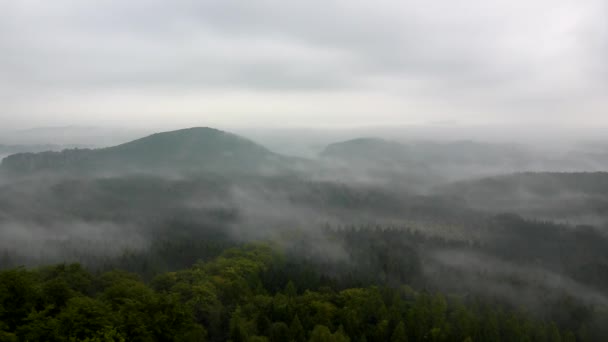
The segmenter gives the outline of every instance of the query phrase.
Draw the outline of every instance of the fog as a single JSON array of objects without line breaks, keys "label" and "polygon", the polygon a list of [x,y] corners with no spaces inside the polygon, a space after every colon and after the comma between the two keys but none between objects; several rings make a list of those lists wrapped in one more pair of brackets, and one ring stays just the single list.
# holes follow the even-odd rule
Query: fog
[{"label": "fog", "polygon": [[[0,268],[78,262],[93,270],[102,271],[118,267],[150,277],[163,272],[175,271],[218,255],[223,249],[253,243],[267,243],[293,263],[307,265],[329,279],[359,279],[357,284],[383,284],[392,288],[407,284],[425,291],[436,291],[466,298],[485,298],[512,308],[522,308],[538,319],[555,319],[564,297],[573,303],[571,309],[591,308],[587,324],[595,324],[608,302],[608,289],[604,273],[608,248],[608,172],[598,172],[608,168],[601,144],[574,144],[564,149],[557,146],[542,147],[520,142],[436,139],[391,139],[390,134],[353,138],[359,131],[313,131],[263,137],[263,129],[250,138],[209,128],[193,128],[151,135],[116,146],[36,153],[41,145],[19,145],[19,152],[3,159],[0,170]],[[266,147],[257,143],[255,138],[270,142]]]},{"label": "fog", "polygon": [[72,222],[66,217],[64,221],[50,222],[44,224],[19,221],[15,222],[3,222],[0,234],[0,249],[4,252],[4,256],[19,260],[20,265],[37,266],[44,264],[60,263],[97,258],[115,258],[129,251],[135,252],[147,248],[150,239],[137,228],[122,224],[117,224],[113,222]]},{"label": "fog", "polygon": [[[118,268],[138,274],[147,283],[159,275],[200,265],[245,246],[268,245],[285,270],[266,269],[263,276],[285,280],[315,285],[299,291],[334,291],[369,286],[408,292],[406,286],[419,295],[442,293],[446,298],[522,311],[572,332],[581,342],[608,310],[608,95],[608,26],[608,9],[603,1],[463,1],[459,3],[314,1],[298,4],[271,1],[176,2],[106,1],[92,5],[73,0],[0,2],[0,258],[0,271],[75,262],[96,273]],[[227,311],[225,331],[234,323]]]}]

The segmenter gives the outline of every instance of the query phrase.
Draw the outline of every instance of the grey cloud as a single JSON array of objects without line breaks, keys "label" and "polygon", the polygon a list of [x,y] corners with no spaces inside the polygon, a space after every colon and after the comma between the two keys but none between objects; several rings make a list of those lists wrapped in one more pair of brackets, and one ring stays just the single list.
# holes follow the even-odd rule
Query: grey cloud
[{"label": "grey cloud", "polygon": [[[6,17],[24,12],[30,13],[24,19],[37,21],[38,30],[25,27],[23,22],[9,20],[0,41],[8,52],[2,58],[0,67],[12,82],[19,84],[31,84],[41,87],[95,86],[102,87],[120,86],[177,85],[188,87],[218,87],[277,88],[282,89],[348,87],[353,83],[344,67],[344,57],[329,51],[269,37],[239,38],[222,35],[198,24],[194,26],[188,24],[188,9],[178,3],[175,9],[162,7],[148,9],[145,3],[138,2],[137,13],[132,6],[123,6],[116,2],[109,2],[99,7],[84,7],[71,3],[76,8],[55,9],[52,15],[44,16],[46,10],[14,8],[4,13]],[[174,29],[166,21],[178,23],[184,21]]]},{"label": "grey cloud", "polygon": [[[528,118],[531,113],[545,119],[548,111],[569,118],[584,103],[588,117],[597,116],[605,99],[598,87],[605,88],[607,71],[600,56],[606,56],[606,20],[601,0],[578,2],[571,0],[525,2],[499,1],[490,3],[477,0],[458,2],[387,1],[373,2],[331,1],[327,2],[235,1],[103,1],[93,5],[73,0],[52,2],[30,1],[3,4],[0,22],[0,72],[5,76],[0,88],[12,93],[89,88],[99,91],[123,87],[141,89],[160,87],[205,91],[210,89],[306,92],[358,90],[384,93],[394,97],[433,102],[440,100],[462,106],[467,111],[494,113],[499,118],[508,118],[508,112],[525,112],[519,119]],[[440,119],[440,114],[428,113]]]}]

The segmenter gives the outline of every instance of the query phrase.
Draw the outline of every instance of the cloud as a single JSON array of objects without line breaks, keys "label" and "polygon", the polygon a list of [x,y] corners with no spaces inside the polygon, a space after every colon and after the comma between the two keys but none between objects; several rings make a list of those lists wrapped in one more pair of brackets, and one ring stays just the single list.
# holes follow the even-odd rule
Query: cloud
[{"label": "cloud", "polygon": [[[135,93],[148,101],[167,102],[160,108],[182,105],[173,114],[187,122],[198,119],[191,113],[209,110],[198,99],[220,93],[224,98],[213,109],[212,119],[222,120],[227,112],[233,122],[252,114],[239,113],[234,103],[255,95],[250,109],[261,123],[275,121],[278,116],[312,125],[319,123],[306,117],[311,111],[298,109],[313,101],[318,105],[311,109],[335,114],[327,120],[347,123],[343,114],[353,112],[354,120],[364,123],[450,120],[456,118],[465,122],[573,121],[582,117],[599,123],[606,100],[607,71],[601,56],[607,56],[606,10],[601,0],[513,1],[377,1],[310,1],[299,3],[267,0],[255,1],[129,1],[105,0],[93,4],[72,0],[48,2],[27,0],[18,2],[0,1],[0,65],[2,98],[1,117],[25,114],[13,123],[34,125],[39,121],[77,121],[88,115],[88,122],[94,122],[92,108],[101,105],[106,116],[124,117],[125,113],[154,114],[137,99],[107,107],[117,93]],[[363,93],[375,98],[362,108],[355,103]],[[272,106],[284,94],[290,94],[289,106]],[[257,104],[271,98],[270,108]],[[353,101],[334,100],[339,96]],[[373,110],[377,107],[385,109],[379,113]]]}]

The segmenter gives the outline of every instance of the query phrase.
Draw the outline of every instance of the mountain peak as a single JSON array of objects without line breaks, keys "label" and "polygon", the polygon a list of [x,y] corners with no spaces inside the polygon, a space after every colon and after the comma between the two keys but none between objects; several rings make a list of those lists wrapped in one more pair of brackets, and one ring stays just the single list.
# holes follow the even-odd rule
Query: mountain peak
[{"label": "mountain peak", "polygon": [[179,134],[230,134],[226,132],[215,128],[204,126],[197,127],[199,126],[196,127],[192,127],[179,129],[171,131],[159,132],[152,134],[153,135]]}]

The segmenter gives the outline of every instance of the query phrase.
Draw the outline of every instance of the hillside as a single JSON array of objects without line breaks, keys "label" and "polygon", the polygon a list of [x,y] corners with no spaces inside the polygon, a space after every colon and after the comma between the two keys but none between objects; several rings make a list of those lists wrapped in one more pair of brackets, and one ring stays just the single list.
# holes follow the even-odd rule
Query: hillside
[{"label": "hillside", "polygon": [[410,164],[423,163],[429,165],[443,165],[447,164],[462,165],[476,164],[481,165],[502,165],[507,164],[515,166],[531,162],[531,156],[520,147],[515,145],[482,143],[469,141],[457,141],[442,143],[420,141],[418,142],[402,143],[376,138],[358,138],[328,145],[321,153],[321,157],[346,161],[394,163],[406,163]]},{"label": "hillside", "polygon": [[286,159],[249,140],[233,134],[210,128],[191,128],[155,134],[117,146],[99,149],[70,149],[59,152],[19,153],[6,157],[0,166],[3,171],[12,174],[24,174],[44,172],[108,173],[119,172],[160,172],[183,173],[202,171],[223,172],[257,172],[270,171],[284,167]]},{"label": "hillside", "polygon": [[325,158],[350,162],[369,163],[386,163],[391,164],[396,163],[407,162],[407,150],[406,146],[396,142],[375,138],[358,138],[351,140],[330,144],[321,152],[320,157]]},{"label": "hillside", "polygon": [[608,224],[608,172],[527,172],[508,175],[489,177],[467,181],[459,182],[437,188],[437,195],[461,198],[464,203],[473,208],[491,212],[516,212],[526,216],[545,219],[558,219],[570,222],[599,225]]},{"label": "hillside", "polygon": [[[494,340],[497,328],[509,340],[546,341],[548,332],[558,341],[604,341],[608,287],[608,241],[605,220],[594,226],[578,226],[579,221],[543,222],[538,217],[568,219],[581,212],[607,216],[608,174],[518,174],[439,186],[436,193],[418,192],[416,186],[438,184],[429,171],[448,174],[457,168],[451,167],[471,155],[482,160],[498,160],[482,146],[468,143],[434,144],[435,149],[365,138],[330,146],[321,160],[302,161],[280,155],[238,136],[205,127],[156,134],[115,147],[14,155],[1,168],[29,176],[17,179],[0,177],[0,303],[0,340],[55,341],[66,335],[81,340],[115,336],[115,340],[137,340],[140,333],[151,341],[225,340],[288,340],[285,330],[293,324],[304,342],[323,329],[325,336],[362,337],[368,341],[417,341],[444,331],[441,341]],[[77,332],[74,323],[88,327],[89,322],[103,322],[100,326]],[[296,169],[301,172],[273,174],[265,171]],[[47,177],[39,172],[62,172],[61,177]],[[465,325],[463,319],[478,323]]]},{"label": "hillside", "polygon": [[516,145],[482,143],[469,141],[438,142],[416,141],[404,143],[375,138],[358,138],[328,145],[319,155],[322,160],[331,165],[337,165],[343,167],[345,173],[356,173],[361,179],[389,180],[392,185],[397,184],[424,191],[434,185],[475,177],[482,177],[494,174],[513,172],[537,168],[536,159],[531,153]]}]

